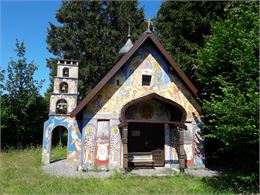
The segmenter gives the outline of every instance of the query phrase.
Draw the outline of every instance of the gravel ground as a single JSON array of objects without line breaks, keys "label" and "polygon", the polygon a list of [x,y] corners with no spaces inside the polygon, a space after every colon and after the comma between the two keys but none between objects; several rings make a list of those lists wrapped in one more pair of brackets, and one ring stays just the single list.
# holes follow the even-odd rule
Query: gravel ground
[{"label": "gravel ground", "polygon": [[132,172],[129,172],[129,175],[133,175],[146,176],[162,176],[171,175],[176,173],[176,171],[170,168],[161,167],[157,167],[153,169],[134,169],[130,171]]},{"label": "gravel ground", "polygon": [[185,172],[186,174],[194,176],[203,177],[210,177],[223,175],[223,172],[222,171],[210,170],[206,168],[201,169],[203,168],[199,169],[186,169]]},{"label": "gravel ground", "polygon": [[57,176],[70,177],[89,178],[105,178],[109,177],[113,175],[113,172],[111,171],[85,171],[87,172],[79,171],[77,170],[78,166],[78,163],[74,162],[70,162],[65,160],[61,160],[56,162],[55,162],[42,166],[42,170],[45,174],[46,173]]},{"label": "gravel ground", "polygon": [[[113,171],[85,171],[87,172],[79,171],[77,169],[78,163],[64,160],[60,160],[49,164],[47,165],[42,166],[42,171],[45,173],[57,176],[69,177],[90,178],[107,178],[112,176],[113,175]],[[179,171],[176,169],[160,167],[162,168],[157,167],[159,168],[151,169],[135,169],[128,173],[130,175],[151,176],[162,176],[171,175]],[[196,176],[203,177],[207,176],[209,177],[222,175],[223,173],[222,171],[218,171],[206,169],[186,169],[185,172],[186,174]]]}]

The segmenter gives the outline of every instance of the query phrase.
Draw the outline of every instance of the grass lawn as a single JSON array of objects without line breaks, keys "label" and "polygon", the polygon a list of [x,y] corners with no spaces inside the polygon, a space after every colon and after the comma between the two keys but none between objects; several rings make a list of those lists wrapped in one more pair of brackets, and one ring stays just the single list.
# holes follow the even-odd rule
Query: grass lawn
[{"label": "grass lawn", "polygon": [[[172,176],[162,177],[152,177],[130,176],[120,174],[116,174],[112,177],[107,179],[93,179],[65,178],[48,175],[41,172],[40,168],[41,152],[41,148],[35,148],[37,149],[32,149],[17,151],[13,151],[0,153],[0,194],[211,194],[215,193],[232,194],[243,191],[239,185],[236,185],[230,176],[218,177],[207,177],[201,178],[177,174]],[[59,157],[62,153],[60,148],[57,148],[53,155]],[[257,189],[249,189],[249,191],[254,191]]]}]

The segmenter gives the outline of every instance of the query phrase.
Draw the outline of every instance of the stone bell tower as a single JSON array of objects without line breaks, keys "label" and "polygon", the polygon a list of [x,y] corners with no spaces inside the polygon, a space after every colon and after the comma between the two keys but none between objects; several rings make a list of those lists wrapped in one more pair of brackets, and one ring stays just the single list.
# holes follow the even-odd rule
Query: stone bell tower
[{"label": "stone bell tower", "polygon": [[54,84],[53,93],[51,94],[49,115],[69,115],[77,105],[78,87],[78,61],[76,60],[72,60],[60,59],[62,60],[58,60],[57,67],[57,76],[54,77]]}]

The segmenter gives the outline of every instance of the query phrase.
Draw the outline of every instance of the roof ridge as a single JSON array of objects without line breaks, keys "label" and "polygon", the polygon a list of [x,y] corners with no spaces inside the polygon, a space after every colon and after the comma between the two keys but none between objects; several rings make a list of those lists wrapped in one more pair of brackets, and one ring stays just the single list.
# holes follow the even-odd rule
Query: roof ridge
[{"label": "roof ridge", "polygon": [[85,106],[88,102],[89,103],[92,99],[104,86],[118,71],[128,60],[137,50],[147,39],[148,38],[150,38],[161,53],[169,63],[169,64],[173,66],[179,77],[183,80],[186,85],[190,90],[195,97],[197,97],[197,93],[198,91],[196,88],[185,74],[179,67],[175,62],[174,60],[169,54],[163,47],[162,45],[157,39],[152,32],[144,32],[141,37],[137,40],[129,51],[122,56],[122,57],[103,78],[77,106],[71,113],[70,117],[75,117]]}]

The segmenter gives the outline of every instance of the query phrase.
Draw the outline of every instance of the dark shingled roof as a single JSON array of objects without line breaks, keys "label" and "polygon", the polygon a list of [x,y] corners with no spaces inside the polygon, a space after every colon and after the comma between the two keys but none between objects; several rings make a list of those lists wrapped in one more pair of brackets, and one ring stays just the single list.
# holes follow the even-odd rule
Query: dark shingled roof
[{"label": "dark shingled roof", "polygon": [[154,35],[150,32],[144,32],[142,36],[137,40],[133,46],[116,64],[106,75],[90,92],[77,106],[72,112],[69,116],[74,117],[95,97],[95,96],[103,87],[118,71],[127,61],[137,50],[146,40],[151,40],[155,45],[160,52],[164,57],[169,64],[172,65],[177,74],[184,83],[188,89],[192,94],[195,97],[197,97],[198,90],[197,89],[192,83],[182,70],[179,67],[171,56],[164,48],[162,45]]}]

